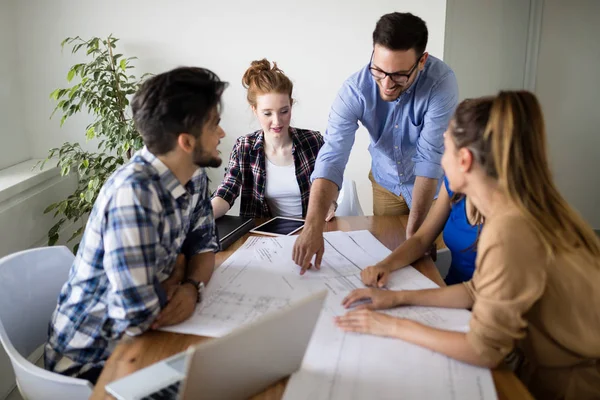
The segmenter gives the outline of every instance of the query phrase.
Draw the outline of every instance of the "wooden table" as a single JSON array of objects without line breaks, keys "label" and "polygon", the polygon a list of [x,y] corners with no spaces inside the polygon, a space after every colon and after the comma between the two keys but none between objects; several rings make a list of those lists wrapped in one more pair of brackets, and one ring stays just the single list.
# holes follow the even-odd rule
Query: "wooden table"
[{"label": "wooden table", "polygon": [[[104,391],[105,385],[115,380],[123,377],[149,365],[183,351],[190,346],[212,338],[159,331],[150,331],[134,338],[127,337],[120,342],[106,364],[90,399],[114,399]],[[326,225],[325,231],[347,231],[367,229],[388,248],[393,249],[405,240],[405,234],[407,217],[374,217],[337,217]],[[503,400],[514,399],[532,399],[531,395],[513,373],[506,369],[496,369],[492,372],[499,399]],[[444,285],[443,280],[430,257],[425,257],[412,265],[418,270],[432,280],[440,285]],[[278,400],[282,398],[288,378],[286,378],[269,387],[265,392],[252,397],[256,400]],[[217,254],[216,265],[220,266],[236,249],[240,247],[249,235],[246,235],[224,251]]]}]

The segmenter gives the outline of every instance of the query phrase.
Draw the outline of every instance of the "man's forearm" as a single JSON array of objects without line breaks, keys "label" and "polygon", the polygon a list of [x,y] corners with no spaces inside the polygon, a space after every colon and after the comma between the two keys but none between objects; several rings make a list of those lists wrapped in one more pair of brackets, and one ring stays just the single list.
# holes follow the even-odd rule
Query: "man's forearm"
[{"label": "man's forearm", "polygon": [[313,183],[311,187],[309,205],[306,218],[306,225],[313,227],[323,227],[326,215],[333,201],[337,198],[338,192],[338,186],[333,182],[323,178],[318,178]]},{"label": "man's forearm", "polygon": [[430,208],[437,189],[438,180],[421,176],[417,176],[414,185],[412,197],[412,205],[410,211],[407,227],[407,236],[410,237],[417,231],[425,219]]},{"label": "man's forearm", "polygon": [[194,280],[206,284],[208,283],[211,277],[214,270],[215,260],[215,254],[211,251],[207,251],[209,252],[200,253],[193,256],[191,258],[188,262],[186,270],[186,277]]}]

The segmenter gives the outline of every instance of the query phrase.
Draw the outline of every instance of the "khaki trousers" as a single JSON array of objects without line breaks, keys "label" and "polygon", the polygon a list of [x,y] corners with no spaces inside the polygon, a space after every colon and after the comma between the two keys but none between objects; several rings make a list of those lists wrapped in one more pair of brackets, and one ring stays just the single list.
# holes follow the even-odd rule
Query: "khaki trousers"
[{"label": "khaki trousers", "polygon": [[404,198],[393,193],[383,187],[376,182],[371,171],[370,170],[368,177],[372,184],[373,198],[373,214],[376,216],[386,216],[409,215],[410,210]]}]

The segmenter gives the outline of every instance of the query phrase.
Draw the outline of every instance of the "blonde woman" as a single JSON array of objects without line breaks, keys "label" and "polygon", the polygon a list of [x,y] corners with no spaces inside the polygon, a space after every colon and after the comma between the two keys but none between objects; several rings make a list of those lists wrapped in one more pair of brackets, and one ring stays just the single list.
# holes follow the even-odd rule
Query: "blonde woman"
[{"label": "blonde woman", "polygon": [[[545,129],[541,109],[535,96],[528,92],[502,92],[494,97],[466,101],[460,104],[445,136],[445,151],[442,161],[452,191],[466,194],[486,220],[478,242],[476,268],[473,279],[465,283],[432,290],[394,292],[377,289],[360,289],[353,292],[343,301],[348,308],[359,299],[370,299],[371,303],[336,319],[338,326],[345,330],[399,338],[468,363],[495,368],[511,351],[520,356],[521,362],[516,371],[535,397],[541,399],[600,399],[600,242],[592,230],[561,196],[552,179],[547,159]],[[371,311],[402,305],[413,305],[473,308],[469,333],[444,331]]]}]

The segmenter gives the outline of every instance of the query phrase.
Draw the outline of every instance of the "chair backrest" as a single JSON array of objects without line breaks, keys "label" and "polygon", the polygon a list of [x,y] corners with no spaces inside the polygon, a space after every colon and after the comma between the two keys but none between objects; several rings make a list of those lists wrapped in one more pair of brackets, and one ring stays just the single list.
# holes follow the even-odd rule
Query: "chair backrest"
[{"label": "chair backrest", "polygon": [[355,181],[346,177],[344,177],[342,188],[339,194],[338,199],[338,207],[335,214],[338,216],[363,216],[364,214],[358,198]]},{"label": "chair backrest", "polygon": [[39,367],[27,360],[28,356],[46,342],[49,322],[62,286],[67,280],[69,271],[74,259],[73,254],[65,246],[57,246],[31,249],[12,254],[0,259],[0,340],[12,363],[20,390],[26,399],[34,399],[89,398],[92,386],[88,381],[64,376],[51,372]]},{"label": "chair backrest", "polygon": [[443,279],[447,276],[449,269],[451,265],[452,257],[450,250],[447,248],[437,250],[436,260],[435,263],[436,267],[440,273]]}]

